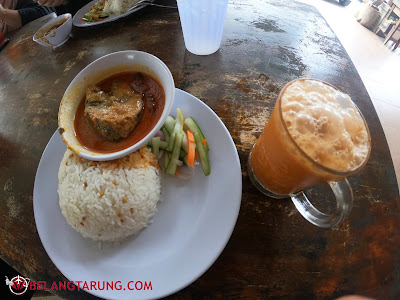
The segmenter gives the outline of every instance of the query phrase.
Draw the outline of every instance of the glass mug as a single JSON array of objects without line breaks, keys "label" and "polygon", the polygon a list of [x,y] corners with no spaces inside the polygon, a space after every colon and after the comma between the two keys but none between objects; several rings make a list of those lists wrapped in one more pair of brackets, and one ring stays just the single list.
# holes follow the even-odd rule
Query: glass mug
[{"label": "glass mug", "polygon": [[[317,226],[327,228],[332,227],[343,221],[352,209],[353,201],[353,195],[351,187],[346,177],[359,172],[365,165],[368,160],[371,149],[371,140],[369,130],[366,122],[360,111],[347,95],[341,92],[335,87],[321,80],[300,78],[289,82],[280,92],[272,113],[262,133],[251,150],[248,162],[248,173],[252,182],[263,194],[277,199],[290,197],[298,210],[308,221]],[[314,207],[302,190],[325,182],[329,184],[337,201],[336,211],[330,215],[321,212]]]}]

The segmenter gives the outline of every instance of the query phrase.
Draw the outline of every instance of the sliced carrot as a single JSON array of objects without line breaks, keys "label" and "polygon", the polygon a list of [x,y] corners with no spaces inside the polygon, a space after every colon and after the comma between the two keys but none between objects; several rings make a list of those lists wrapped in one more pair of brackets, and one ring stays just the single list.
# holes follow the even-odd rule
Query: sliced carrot
[{"label": "sliced carrot", "polygon": [[188,146],[188,156],[187,160],[188,164],[192,167],[194,166],[195,152],[195,143],[193,133],[189,130],[187,130]]},{"label": "sliced carrot", "polygon": [[180,175],[180,170],[178,169],[176,169],[176,174],[179,175]]},{"label": "sliced carrot", "polygon": [[198,161],[199,157],[199,154],[196,150],[195,160],[196,158]]}]

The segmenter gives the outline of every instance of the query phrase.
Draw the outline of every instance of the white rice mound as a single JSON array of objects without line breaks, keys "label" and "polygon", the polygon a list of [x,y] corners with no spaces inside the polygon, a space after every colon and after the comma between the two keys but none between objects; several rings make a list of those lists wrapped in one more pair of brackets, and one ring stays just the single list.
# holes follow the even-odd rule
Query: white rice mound
[{"label": "white rice mound", "polygon": [[125,13],[128,9],[141,0],[105,0],[103,12],[110,14],[114,14],[117,15]]},{"label": "white rice mound", "polygon": [[147,148],[143,148],[123,158],[106,162],[96,162],[83,159],[69,150],[66,151],[61,163],[58,175],[59,185],[58,183],[59,204],[62,212],[68,224],[87,238],[100,241],[119,241],[131,235],[137,234],[150,223],[153,216],[157,210],[157,204],[161,198],[160,170],[156,158]]}]

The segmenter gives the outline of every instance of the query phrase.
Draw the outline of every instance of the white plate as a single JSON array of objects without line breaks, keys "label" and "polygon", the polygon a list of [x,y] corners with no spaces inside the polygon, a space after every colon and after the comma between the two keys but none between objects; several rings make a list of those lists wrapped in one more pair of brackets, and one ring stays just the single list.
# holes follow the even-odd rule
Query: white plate
[{"label": "white plate", "polygon": [[[66,148],[58,132],[53,135],[43,153],[37,172],[34,187],[34,212],[37,229],[45,250],[58,269],[71,281],[114,281],[121,281],[122,290],[93,290],[88,292],[100,297],[114,299],[147,299],[163,297],[176,292],[187,286],[197,279],[213,264],[225,247],[235,226],[240,207],[242,187],[241,169],[237,150],[227,129],[220,119],[210,108],[197,98],[177,88],[174,102],[173,113],[179,106],[186,117],[193,116],[199,124],[207,138],[210,146],[209,157],[212,172],[208,177],[204,176],[200,165],[196,166],[194,176],[187,182],[183,182],[174,177],[164,174],[162,180],[162,201],[159,205],[152,224],[141,232],[137,237],[131,237],[119,245],[104,244],[101,250],[98,243],[85,239],[66,223],[59,206],[57,190],[58,182],[57,176],[60,163]],[[152,290],[127,290],[128,281],[151,281]]]},{"label": "white plate", "polygon": [[[106,17],[103,21],[93,22],[86,22],[81,20],[82,16],[88,12],[91,7],[99,1],[100,0],[94,0],[89,3],[81,8],[74,16],[73,19],[73,25],[77,26],[78,27],[87,27],[94,26],[105,23],[114,21],[129,15],[132,13],[137,11],[147,6],[146,4],[139,6],[136,8],[132,9],[132,10],[120,15],[111,16],[107,18]],[[75,1],[77,0],[72,0]]]}]

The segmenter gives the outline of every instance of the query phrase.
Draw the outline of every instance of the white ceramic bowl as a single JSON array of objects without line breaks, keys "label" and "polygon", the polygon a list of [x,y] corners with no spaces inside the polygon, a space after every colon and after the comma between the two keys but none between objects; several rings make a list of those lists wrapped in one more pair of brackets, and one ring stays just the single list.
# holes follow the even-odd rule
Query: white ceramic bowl
[{"label": "white ceramic bowl", "polygon": [[[34,34],[33,39],[36,42],[44,46],[49,47],[56,47],[60,46],[68,40],[72,29],[72,14],[66,13],[55,18],[51,20],[45,24]],[[60,24],[62,24],[53,31],[49,33],[48,32],[51,28]]]},{"label": "white ceramic bowl", "polygon": [[[73,80],[68,87],[61,101],[58,118],[59,128],[61,134],[64,141],[70,149],[82,157],[90,160],[101,161],[111,160],[122,157],[132,152],[137,150],[148,143],[149,139],[153,137],[158,130],[162,127],[172,108],[175,95],[175,90],[174,81],[171,73],[167,66],[158,58],[148,53],[137,51],[129,50],[109,54],[96,60],[84,68]],[[99,153],[89,150],[81,145],[75,134],[74,125],[75,112],[80,102],[85,95],[86,87],[90,84],[95,84],[112,75],[130,71],[139,71],[147,74],[157,79],[161,84],[164,90],[165,96],[165,105],[161,117],[155,126],[145,137],[135,144],[123,150],[111,153]]]}]

